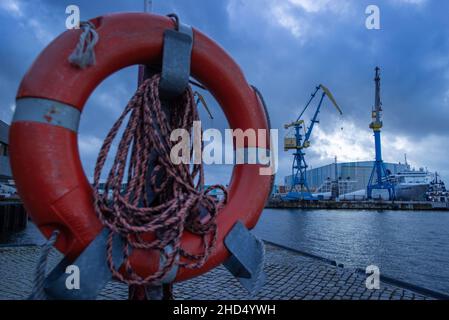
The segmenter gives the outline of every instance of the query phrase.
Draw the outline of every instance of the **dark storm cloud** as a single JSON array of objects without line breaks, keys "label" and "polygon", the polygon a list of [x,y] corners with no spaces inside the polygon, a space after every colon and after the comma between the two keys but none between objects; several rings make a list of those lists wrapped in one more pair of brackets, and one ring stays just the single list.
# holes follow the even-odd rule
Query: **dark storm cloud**
[{"label": "dark storm cloud", "polygon": [[[445,13],[449,11],[449,3],[434,0],[410,1],[403,0],[375,1],[381,11],[381,30],[374,31],[365,29],[365,8],[373,1],[332,1],[324,0],[258,1],[218,0],[162,1],[154,0],[154,11],[159,14],[178,13],[183,22],[190,24],[207,34],[228,51],[240,65],[250,83],[255,84],[263,93],[268,104],[273,127],[282,129],[284,123],[294,120],[316,84],[323,83],[331,89],[344,110],[344,121],[363,131],[363,135],[369,136],[368,126],[373,99],[373,69],[378,64],[382,69],[382,94],[385,113],[384,141],[392,150],[384,150],[388,161],[399,161],[405,147],[398,147],[397,138],[407,141],[408,152],[416,165],[429,166],[449,176],[445,163],[449,155],[447,150],[417,150],[413,147],[436,148],[449,138],[447,127],[449,119],[449,21]],[[142,1],[41,1],[10,1],[11,7],[0,5],[0,15],[2,27],[0,54],[0,91],[1,117],[9,121],[15,93],[21,78],[36,56],[54,36],[64,31],[65,7],[71,3],[80,6],[82,20],[109,12],[130,11],[142,11]],[[91,176],[98,148],[107,131],[133,93],[136,83],[136,68],[130,68],[118,73],[99,87],[89,101],[80,127],[80,146],[87,175]],[[327,102],[320,117],[322,135],[331,135],[344,124]],[[226,122],[219,108],[211,97],[207,95],[215,120],[204,120],[206,127],[226,128]],[[309,149],[309,163],[315,166],[332,160],[323,157],[322,148]],[[278,180],[289,171],[290,159],[281,151],[282,168]],[[363,150],[372,151],[371,141],[369,137],[361,142]],[[341,147],[340,153],[351,153],[351,146]],[[219,177],[223,171],[219,169],[213,175]],[[367,151],[366,161],[372,156]],[[319,139],[318,132],[314,139]]]}]

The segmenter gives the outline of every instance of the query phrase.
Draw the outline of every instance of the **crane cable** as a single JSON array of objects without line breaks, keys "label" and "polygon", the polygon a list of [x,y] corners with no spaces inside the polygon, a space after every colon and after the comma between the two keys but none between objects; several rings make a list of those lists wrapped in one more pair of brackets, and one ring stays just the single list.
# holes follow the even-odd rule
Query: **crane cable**
[{"label": "crane cable", "polygon": [[196,103],[197,105],[201,103],[208,114],[210,119],[212,120],[214,119],[212,114],[203,96],[197,91],[194,92],[194,97],[197,97]]}]

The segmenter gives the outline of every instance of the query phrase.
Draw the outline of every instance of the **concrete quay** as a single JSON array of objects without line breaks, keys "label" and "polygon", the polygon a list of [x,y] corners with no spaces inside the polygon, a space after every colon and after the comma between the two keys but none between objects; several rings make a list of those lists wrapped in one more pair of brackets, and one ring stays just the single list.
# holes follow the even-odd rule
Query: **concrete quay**
[{"label": "concrete quay", "polygon": [[[365,285],[366,275],[358,270],[345,268],[329,261],[271,244],[266,244],[266,254],[265,271],[267,275],[267,280],[263,288],[258,292],[252,295],[245,291],[236,279],[223,267],[219,267],[199,277],[174,285],[174,297],[178,300],[334,300],[426,300],[443,299],[448,297],[399,282],[381,281],[380,290],[368,290]],[[40,246],[31,245],[29,246],[0,247],[0,299],[9,300],[26,299],[31,291],[34,271],[40,252]],[[104,300],[126,300],[128,295],[126,285],[111,280],[97,299]],[[54,249],[49,257],[49,267],[54,266],[63,257]]]}]

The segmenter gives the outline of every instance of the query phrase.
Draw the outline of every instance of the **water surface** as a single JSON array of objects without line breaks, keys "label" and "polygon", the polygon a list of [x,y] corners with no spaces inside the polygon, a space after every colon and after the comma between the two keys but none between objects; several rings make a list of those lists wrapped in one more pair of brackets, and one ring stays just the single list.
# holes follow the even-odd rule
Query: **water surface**
[{"label": "water surface", "polygon": [[[255,233],[264,239],[334,260],[347,266],[364,268],[372,264],[379,266],[381,273],[399,279],[431,289],[449,293],[449,214],[441,212],[399,211],[387,211],[383,212],[369,211],[321,210],[287,210],[266,209],[255,229]],[[18,233],[0,238],[0,245],[9,245],[40,244],[44,241],[38,229],[30,221],[26,230]]]},{"label": "water surface", "polygon": [[378,266],[383,274],[431,289],[449,293],[449,214],[442,212],[400,211],[386,211],[382,212],[370,211],[322,210],[306,210],[266,209],[255,229],[255,233],[264,239],[324,257],[335,260],[349,267],[359,267],[364,269],[369,265],[373,264]]}]

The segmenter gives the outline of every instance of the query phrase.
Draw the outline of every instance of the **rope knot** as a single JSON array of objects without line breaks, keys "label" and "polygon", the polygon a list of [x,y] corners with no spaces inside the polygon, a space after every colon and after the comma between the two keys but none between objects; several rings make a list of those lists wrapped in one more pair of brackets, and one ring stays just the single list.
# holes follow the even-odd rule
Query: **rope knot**
[{"label": "rope knot", "polygon": [[80,68],[81,69],[85,69],[85,68],[95,64],[96,60],[94,48],[97,43],[99,39],[98,33],[95,29],[95,26],[92,22],[89,21],[85,22],[81,22],[80,27],[82,30],[79,40],[75,49],[69,57],[68,59],[71,64]]}]

